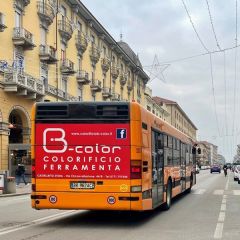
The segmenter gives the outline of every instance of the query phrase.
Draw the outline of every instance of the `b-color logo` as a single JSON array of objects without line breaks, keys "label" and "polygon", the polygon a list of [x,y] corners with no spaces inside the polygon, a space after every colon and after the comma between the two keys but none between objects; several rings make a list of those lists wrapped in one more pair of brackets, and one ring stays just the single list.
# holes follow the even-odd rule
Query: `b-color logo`
[{"label": "b-color logo", "polygon": [[[48,128],[44,130],[43,135],[43,149],[48,153],[64,153],[67,149],[67,141],[65,139],[65,131],[63,129],[59,128]],[[46,140],[50,140],[50,142],[59,142],[63,143],[62,147],[64,148],[60,149],[51,150],[47,148],[47,142],[49,145],[49,141]],[[50,133],[53,132],[56,134],[56,132],[60,132],[61,133],[61,137],[56,138],[50,137],[50,139],[47,138],[49,134],[46,133]]]}]

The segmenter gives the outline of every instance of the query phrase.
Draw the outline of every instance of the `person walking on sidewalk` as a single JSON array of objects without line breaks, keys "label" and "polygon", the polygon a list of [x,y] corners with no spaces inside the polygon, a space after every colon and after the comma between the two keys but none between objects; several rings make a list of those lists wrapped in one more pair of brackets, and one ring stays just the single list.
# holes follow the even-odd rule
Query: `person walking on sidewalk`
[{"label": "person walking on sidewalk", "polygon": [[25,175],[25,166],[22,164],[18,164],[18,166],[15,172],[16,178],[16,186],[18,186],[21,180],[22,179],[26,186],[27,185],[29,184],[26,182]]}]

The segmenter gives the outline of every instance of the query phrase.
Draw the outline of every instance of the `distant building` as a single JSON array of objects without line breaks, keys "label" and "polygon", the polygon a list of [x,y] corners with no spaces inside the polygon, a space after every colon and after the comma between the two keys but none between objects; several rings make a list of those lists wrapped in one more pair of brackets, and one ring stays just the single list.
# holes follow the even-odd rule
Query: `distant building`
[{"label": "distant building", "polygon": [[218,152],[218,147],[215,145],[206,141],[200,141],[199,140],[198,145],[201,150],[201,155],[200,153],[197,157],[197,161],[201,166],[204,165],[211,165],[215,163],[218,163],[218,155],[217,150]]},{"label": "distant building", "polygon": [[168,120],[170,115],[168,111],[167,112],[167,108],[166,104],[164,104],[161,106],[155,102],[155,101],[152,97],[152,89],[146,86],[145,91],[145,108],[149,111],[151,112],[165,121],[167,121]]},{"label": "distant building", "polygon": [[205,166],[210,165],[210,145],[206,142],[198,142],[198,146],[201,150],[201,154],[197,154],[197,158],[196,160],[198,165],[201,166]]},{"label": "distant building", "polygon": [[221,165],[224,165],[226,162],[225,157],[222,155],[221,154],[217,154],[218,163]]},{"label": "distant building", "polygon": [[163,106],[166,105],[167,109],[168,113],[169,111],[169,117],[168,115],[167,122],[168,122],[173,126],[190,137],[194,140],[196,140],[196,133],[198,129],[183,110],[178,104],[177,102],[170,100],[162,98],[156,96],[152,98],[159,106]]}]

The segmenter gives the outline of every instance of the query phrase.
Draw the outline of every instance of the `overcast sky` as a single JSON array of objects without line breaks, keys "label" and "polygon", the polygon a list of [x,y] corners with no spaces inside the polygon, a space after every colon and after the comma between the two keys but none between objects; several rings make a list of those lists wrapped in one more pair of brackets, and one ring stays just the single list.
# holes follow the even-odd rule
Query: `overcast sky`
[{"label": "overcast sky", "polygon": [[[134,51],[139,54],[140,61],[147,71],[152,64],[156,55],[161,66],[154,69],[153,73],[157,74],[166,67],[163,63],[170,64],[163,72],[165,83],[159,73],[159,78],[153,78],[149,85],[153,90],[153,96],[158,96],[177,101],[198,129],[198,140],[206,140],[215,144],[219,147],[219,153],[225,156],[227,161],[231,161],[236,151],[236,147],[240,139],[240,106],[239,81],[240,75],[239,70],[240,56],[238,48],[233,49],[211,54],[212,60],[212,78],[211,73],[210,54],[181,61],[174,61],[184,58],[206,53],[208,49],[211,52],[234,47],[236,43],[236,30],[240,32],[236,26],[236,0],[208,0],[210,16],[206,0],[184,0],[197,32],[202,42],[198,38],[191,24],[183,4],[182,0],[98,0],[81,0],[85,5],[114,38],[119,42],[121,31],[123,35],[123,41],[127,42]],[[215,36],[211,26],[210,15],[214,26]],[[239,1],[237,14],[240,17],[240,2]],[[237,23],[240,27],[240,18]],[[240,45],[240,36],[237,40]],[[216,109],[214,106],[214,94]],[[224,62],[224,52],[225,52],[225,65]]]}]

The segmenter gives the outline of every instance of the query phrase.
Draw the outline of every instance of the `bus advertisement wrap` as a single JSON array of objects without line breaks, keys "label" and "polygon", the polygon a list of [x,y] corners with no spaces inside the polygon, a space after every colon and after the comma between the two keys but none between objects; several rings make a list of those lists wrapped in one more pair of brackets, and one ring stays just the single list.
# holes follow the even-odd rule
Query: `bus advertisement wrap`
[{"label": "bus advertisement wrap", "polygon": [[36,158],[36,178],[74,178],[109,179],[130,179],[130,131],[129,124],[46,124],[38,123],[36,126],[36,144],[35,148],[37,153]]}]

